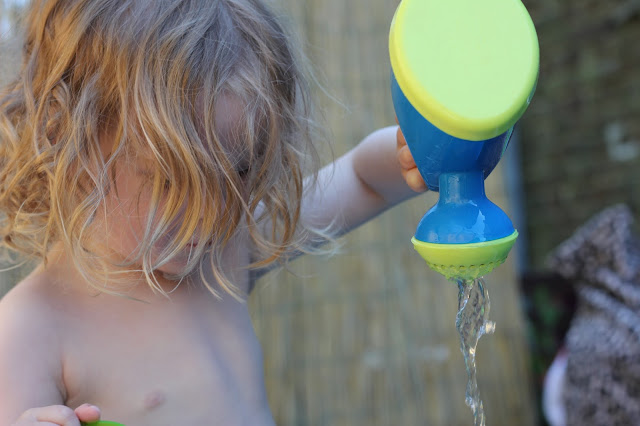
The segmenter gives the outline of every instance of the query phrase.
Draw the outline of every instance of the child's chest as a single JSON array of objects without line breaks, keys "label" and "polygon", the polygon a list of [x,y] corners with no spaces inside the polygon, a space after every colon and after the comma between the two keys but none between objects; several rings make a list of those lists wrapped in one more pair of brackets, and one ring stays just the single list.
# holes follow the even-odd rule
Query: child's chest
[{"label": "child's chest", "polygon": [[232,425],[273,425],[266,399],[260,347],[254,334],[246,305],[228,299],[208,306],[203,302],[187,309],[169,304],[160,309],[149,306],[137,306],[138,312],[128,310],[97,313],[95,318],[89,318],[80,326],[74,326],[68,342],[65,346],[64,381],[68,396],[67,403],[71,408],[89,401],[102,409],[103,419],[120,422],[128,426],[163,425],[171,426]]}]

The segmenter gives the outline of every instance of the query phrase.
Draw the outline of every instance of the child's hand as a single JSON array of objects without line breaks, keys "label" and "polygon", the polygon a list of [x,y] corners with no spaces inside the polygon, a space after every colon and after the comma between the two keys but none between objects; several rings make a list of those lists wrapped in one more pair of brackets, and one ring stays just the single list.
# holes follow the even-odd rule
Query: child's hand
[{"label": "child's hand", "polygon": [[74,410],[68,407],[61,405],[56,405],[30,409],[24,412],[16,422],[11,426],[36,426],[34,425],[50,426],[54,425],[61,426],[80,426],[85,422],[92,423],[100,420],[100,412],[99,408],[88,404],[84,404]]},{"label": "child's hand", "polygon": [[408,186],[413,190],[417,192],[423,192],[428,189],[426,184],[417,168],[415,161],[408,147],[405,138],[399,126],[396,133],[397,140],[397,149],[396,153],[398,161],[401,167],[401,173]]}]

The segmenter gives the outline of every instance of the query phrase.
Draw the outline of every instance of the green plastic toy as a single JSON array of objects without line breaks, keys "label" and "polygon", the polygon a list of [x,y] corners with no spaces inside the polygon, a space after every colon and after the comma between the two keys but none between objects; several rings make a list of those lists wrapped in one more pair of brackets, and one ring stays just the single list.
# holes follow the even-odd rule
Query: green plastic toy
[{"label": "green plastic toy", "polygon": [[88,423],[82,422],[81,425],[84,426],[126,426],[120,423],[109,421],[97,421],[99,422]]}]

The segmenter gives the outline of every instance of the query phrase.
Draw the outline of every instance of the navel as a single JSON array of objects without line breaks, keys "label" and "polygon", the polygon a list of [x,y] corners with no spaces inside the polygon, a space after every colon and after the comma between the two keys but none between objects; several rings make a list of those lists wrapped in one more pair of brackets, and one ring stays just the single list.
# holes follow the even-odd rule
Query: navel
[{"label": "navel", "polygon": [[156,390],[149,393],[145,396],[144,403],[144,410],[152,410],[157,408],[162,405],[166,401],[166,397],[165,393],[159,390]]}]

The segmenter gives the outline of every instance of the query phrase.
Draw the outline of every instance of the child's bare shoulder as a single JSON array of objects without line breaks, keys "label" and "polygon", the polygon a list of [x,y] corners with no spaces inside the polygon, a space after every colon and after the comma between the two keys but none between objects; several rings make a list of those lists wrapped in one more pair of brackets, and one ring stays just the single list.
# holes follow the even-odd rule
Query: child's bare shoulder
[{"label": "child's bare shoulder", "polygon": [[58,345],[58,334],[62,313],[60,302],[61,297],[49,283],[46,274],[31,274],[9,291],[0,301],[0,346],[5,347],[13,347],[17,350],[22,349],[26,346],[36,349],[47,346],[49,355],[54,355],[53,351]]},{"label": "child's bare shoulder", "polygon": [[27,316],[31,316],[38,317],[51,315],[52,311],[55,311],[56,300],[59,299],[54,287],[50,284],[51,281],[46,273],[34,271],[11,289],[5,296],[0,299],[0,316],[8,315],[13,316],[18,315],[22,317]]},{"label": "child's bare shoulder", "polygon": [[0,425],[14,419],[27,408],[46,405],[58,404],[64,402],[64,390],[62,372],[62,342],[60,338],[61,325],[59,309],[53,289],[48,288],[45,276],[31,275],[17,285],[0,300],[0,368],[0,393],[4,398],[0,403]]}]

